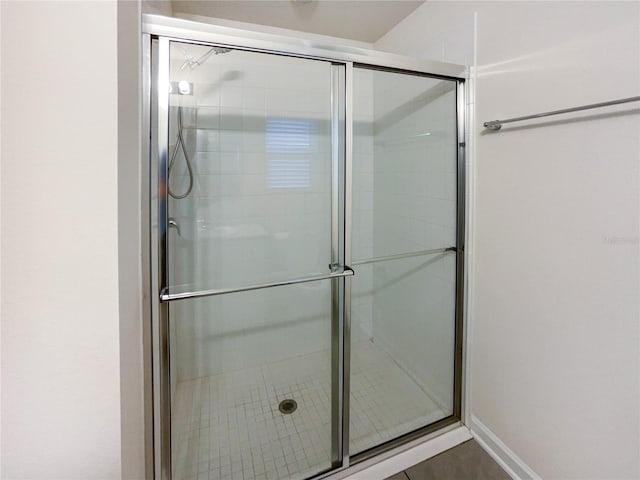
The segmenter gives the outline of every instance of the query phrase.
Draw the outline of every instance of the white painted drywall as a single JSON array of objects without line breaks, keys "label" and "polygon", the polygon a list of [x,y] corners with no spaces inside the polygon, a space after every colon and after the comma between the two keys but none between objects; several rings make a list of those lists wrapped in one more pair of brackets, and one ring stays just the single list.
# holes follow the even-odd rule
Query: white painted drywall
[{"label": "white painted drywall", "polygon": [[241,36],[246,36],[249,31],[249,36],[253,37],[257,34],[270,34],[286,38],[287,37],[294,39],[302,39],[314,45],[320,45],[332,47],[351,47],[372,49],[374,45],[370,42],[332,36],[325,34],[319,34],[268,25],[266,24],[252,23],[221,18],[177,12],[170,14],[157,12],[152,10],[147,9],[143,12],[153,14],[155,13],[196,22],[215,25],[226,28],[240,30],[235,33]]},{"label": "white painted drywall", "polygon": [[[121,450],[122,478],[128,480],[142,480],[145,476],[145,460],[151,462],[151,458],[145,457],[145,426],[147,435],[146,446],[150,452],[152,445],[150,388],[145,392],[145,380],[150,385],[151,359],[149,353],[143,346],[150,343],[150,332],[143,320],[142,308],[150,308],[149,302],[143,302],[143,292],[142,283],[143,267],[140,261],[143,245],[141,233],[144,223],[141,205],[141,190],[143,185],[141,169],[141,121],[143,117],[141,111],[141,41],[140,2],[127,0],[117,0],[117,28],[118,122],[117,126],[118,144],[117,182],[118,187],[118,278],[120,371],[121,425]],[[148,404],[144,405],[146,392]],[[146,378],[143,363],[148,373]],[[146,465],[150,472],[152,465]]]},{"label": "white painted drywall", "polygon": [[[475,270],[470,289],[471,426],[478,434],[493,435],[542,478],[639,478],[639,401],[639,212],[640,120],[637,103],[548,121],[524,123],[496,134],[479,133],[476,140],[475,177],[475,241],[470,246]],[[376,44],[382,49],[416,53],[430,41],[439,40],[442,60],[457,61],[477,55],[476,126],[480,132],[482,121],[640,95],[640,4],[605,2],[470,2],[466,3],[428,2]],[[465,28],[472,25],[477,11],[477,43],[470,42]]]},{"label": "white painted drywall", "polygon": [[374,41],[418,7],[424,0],[380,0],[364,2],[360,0],[322,1],[308,1],[302,2],[286,0],[255,1],[247,0],[240,2],[211,0],[206,2],[186,0],[171,1],[176,16],[189,15],[208,16],[256,24],[271,25],[277,28],[292,29],[300,31],[370,42]]},{"label": "white painted drywall", "polygon": [[153,14],[167,16],[173,16],[173,9],[172,4],[170,0],[141,0],[140,4],[141,4],[142,13],[147,14]]},{"label": "white painted drywall", "polygon": [[2,267],[2,479],[120,479],[120,384],[118,332],[117,101],[117,10],[115,2],[1,2],[2,16]]},{"label": "white painted drywall", "polygon": [[373,44],[376,49],[424,59],[448,62],[463,65],[472,65],[474,61],[474,12],[482,2],[434,1],[430,0],[416,10]]}]

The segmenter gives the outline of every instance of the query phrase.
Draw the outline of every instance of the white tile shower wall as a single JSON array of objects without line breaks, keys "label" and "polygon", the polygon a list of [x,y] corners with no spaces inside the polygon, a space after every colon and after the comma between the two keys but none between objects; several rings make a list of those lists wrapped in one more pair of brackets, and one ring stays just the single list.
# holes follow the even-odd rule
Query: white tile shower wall
[{"label": "white tile shower wall", "polygon": [[[195,174],[194,191],[188,199],[172,201],[172,209],[181,226],[181,238],[174,231],[170,238],[176,255],[175,284],[192,283],[197,288],[231,287],[328,271],[330,256],[330,71],[329,64],[236,51],[211,56],[199,67],[181,69],[185,57],[182,48],[195,59],[206,53],[207,48],[174,47],[173,80],[184,79],[194,82],[195,96],[174,99],[193,108],[194,118],[188,116],[187,144],[191,151]],[[178,379],[183,380],[252,366],[326,348],[325,336],[318,334],[329,317],[321,302],[328,302],[323,287],[306,284],[296,298],[281,298],[275,289],[268,294],[285,303],[304,304],[304,311],[282,311],[284,307],[270,304],[266,296],[259,301],[245,302],[242,296],[230,297],[223,312],[214,299],[175,305],[174,326],[177,339],[175,353]],[[185,168],[176,168],[177,185],[184,181]]]},{"label": "white tile shower wall", "polygon": [[[375,257],[455,245],[456,193],[455,95],[453,82],[442,83],[434,79],[430,85],[423,77],[402,77],[380,73],[374,77],[375,119],[373,233]],[[455,277],[455,258],[450,255],[375,264],[373,268],[373,338],[388,350],[393,358],[445,409],[450,410],[452,403]],[[428,93],[433,91],[441,92],[432,96]]]}]

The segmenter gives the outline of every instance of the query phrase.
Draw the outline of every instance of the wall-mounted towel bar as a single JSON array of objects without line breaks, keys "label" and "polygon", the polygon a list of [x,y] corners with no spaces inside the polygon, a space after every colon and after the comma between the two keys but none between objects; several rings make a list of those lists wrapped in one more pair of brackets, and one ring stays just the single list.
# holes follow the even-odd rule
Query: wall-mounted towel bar
[{"label": "wall-mounted towel bar", "polygon": [[503,123],[508,123],[556,115],[580,111],[590,109],[610,106],[624,103],[640,101],[640,96],[636,96],[623,99],[616,100],[598,103],[576,107],[530,115],[519,117],[502,120],[493,120],[484,123],[484,127],[490,130],[501,130]]}]

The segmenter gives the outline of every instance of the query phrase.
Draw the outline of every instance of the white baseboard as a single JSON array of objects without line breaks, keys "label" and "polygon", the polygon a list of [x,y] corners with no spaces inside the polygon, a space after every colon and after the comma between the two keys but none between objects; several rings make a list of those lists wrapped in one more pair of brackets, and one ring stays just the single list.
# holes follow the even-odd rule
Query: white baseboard
[{"label": "white baseboard", "polygon": [[511,450],[488,428],[474,416],[471,415],[468,425],[475,440],[514,480],[541,480],[541,477],[534,472],[530,467]]},{"label": "white baseboard", "polygon": [[419,444],[408,449],[345,477],[340,477],[344,480],[378,480],[385,479],[430,458],[473,438],[467,427],[462,426]]}]

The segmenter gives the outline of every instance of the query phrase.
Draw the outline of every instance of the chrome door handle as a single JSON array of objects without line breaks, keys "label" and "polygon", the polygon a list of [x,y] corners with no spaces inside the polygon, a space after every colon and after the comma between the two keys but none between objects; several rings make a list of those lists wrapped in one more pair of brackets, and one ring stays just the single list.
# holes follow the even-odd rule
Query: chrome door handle
[{"label": "chrome door handle", "polygon": [[326,274],[304,277],[282,281],[258,284],[248,286],[232,288],[206,290],[191,292],[187,292],[169,293],[170,288],[166,287],[161,291],[160,298],[161,302],[168,302],[178,300],[193,298],[197,298],[255,290],[279,286],[291,285],[344,277],[353,276],[355,272],[348,266],[341,266],[340,270]]}]

